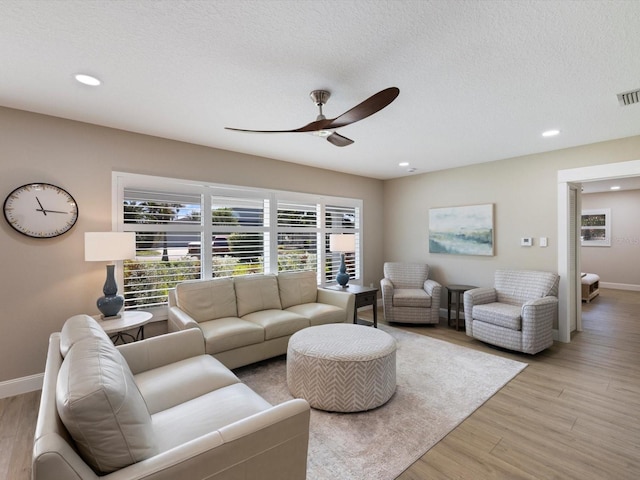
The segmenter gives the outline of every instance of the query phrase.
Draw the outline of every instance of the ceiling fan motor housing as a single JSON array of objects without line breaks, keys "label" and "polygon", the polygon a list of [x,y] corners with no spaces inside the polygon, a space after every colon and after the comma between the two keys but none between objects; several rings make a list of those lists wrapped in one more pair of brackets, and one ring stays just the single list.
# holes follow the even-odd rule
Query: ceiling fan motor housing
[{"label": "ceiling fan motor housing", "polygon": [[330,97],[331,93],[325,90],[315,90],[310,93],[310,96],[312,100],[316,105],[321,106],[325,104],[327,104],[326,103]]}]

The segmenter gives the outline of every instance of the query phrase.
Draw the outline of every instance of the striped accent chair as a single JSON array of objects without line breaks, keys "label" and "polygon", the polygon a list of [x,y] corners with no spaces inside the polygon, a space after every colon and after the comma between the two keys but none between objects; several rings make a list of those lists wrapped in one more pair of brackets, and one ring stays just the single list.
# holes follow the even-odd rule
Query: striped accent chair
[{"label": "striped accent chair", "polygon": [[387,262],[384,265],[384,277],[381,281],[383,308],[385,320],[389,322],[406,323],[438,324],[441,292],[442,287],[437,281],[428,278],[430,267],[426,264]]},{"label": "striped accent chair", "polygon": [[556,273],[540,271],[499,269],[495,273],[494,288],[478,288],[466,291],[464,295],[464,306],[466,329],[468,335],[484,342],[511,350],[523,352],[529,354],[535,354],[553,345],[552,329],[558,315],[558,289],[559,277]]}]

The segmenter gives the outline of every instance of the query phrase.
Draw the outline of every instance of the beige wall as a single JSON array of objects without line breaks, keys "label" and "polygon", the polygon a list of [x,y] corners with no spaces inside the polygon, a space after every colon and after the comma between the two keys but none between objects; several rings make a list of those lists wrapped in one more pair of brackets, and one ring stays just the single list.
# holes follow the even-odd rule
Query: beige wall
[{"label": "beige wall", "polygon": [[[0,264],[2,268],[0,295],[2,335],[0,339],[0,382],[42,372],[49,333],[59,330],[66,317],[79,313],[97,313],[94,303],[104,282],[104,266],[83,261],[83,234],[87,231],[109,230],[111,226],[111,171],[119,171],[194,179],[222,183],[360,198],[364,200],[364,284],[377,283],[382,276],[382,262],[388,260],[425,261],[433,266],[435,278],[444,284],[452,282],[491,285],[494,268],[501,266],[557,270],[557,170],[640,158],[640,136],[525,157],[407,177],[386,182],[141,135],[4,108],[0,108],[0,193],[3,198],[17,186],[38,180],[65,187],[78,201],[80,213],[79,221],[71,232],[59,238],[40,240],[23,237],[0,220]],[[472,257],[428,254],[427,232],[429,207],[491,203],[495,205],[496,255],[492,257]],[[519,239],[524,236],[536,237],[532,248],[519,247]],[[549,237],[549,248],[539,248],[539,236]]]},{"label": "beige wall", "polygon": [[15,187],[32,182],[46,182],[62,186],[74,196],[79,206],[79,219],[72,231],[55,239],[31,239],[16,232],[0,219],[0,263],[2,270],[0,289],[0,324],[2,328],[0,339],[0,382],[43,372],[49,333],[60,330],[65,319],[77,313],[96,314],[95,300],[100,295],[105,276],[104,264],[84,261],[84,232],[111,230],[111,188],[112,170],[266,188],[358,198],[364,200],[364,283],[377,282],[382,274],[382,239],[383,181],[376,180],[147,136],[0,107],[0,194],[3,200]]},{"label": "beige wall", "polygon": [[638,260],[640,256],[640,190],[630,190],[582,195],[582,209],[598,209],[605,208],[611,210],[611,247],[592,247],[586,246],[581,248],[581,261],[582,271],[599,274],[601,282],[630,285],[640,288],[640,270]]},{"label": "beige wall", "polygon": [[[557,271],[558,223],[557,170],[640,159],[640,136],[629,138],[460,168],[441,171],[386,181],[384,187],[384,261],[425,261],[433,267],[433,277],[442,284],[455,283],[489,286],[493,284],[493,273],[498,267],[535,269]],[[432,254],[428,253],[428,214],[429,208],[479,204],[494,203],[495,255],[490,257]],[[520,237],[534,237],[534,247],[520,247]],[[548,237],[548,248],[539,247],[539,237]]]}]

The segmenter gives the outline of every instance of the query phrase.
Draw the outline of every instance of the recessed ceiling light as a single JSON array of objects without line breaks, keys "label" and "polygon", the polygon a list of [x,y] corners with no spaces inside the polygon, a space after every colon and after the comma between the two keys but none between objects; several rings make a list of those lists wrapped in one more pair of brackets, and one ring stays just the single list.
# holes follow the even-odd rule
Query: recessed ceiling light
[{"label": "recessed ceiling light", "polygon": [[401,167],[405,167],[409,166],[409,162],[400,162],[398,165]]},{"label": "recessed ceiling light", "polygon": [[545,137],[550,137],[558,135],[560,132],[559,130],[553,129],[554,130],[549,130],[542,133],[542,136]]},{"label": "recessed ceiling light", "polygon": [[86,85],[93,86],[97,86],[101,84],[101,81],[97,78],[89,75],[83,74],[75,74],[75,79],[79,82]]},{"label": "recessed ceiling light", "polygon": [[622,188],[619,186],[612,186],[611,185],[610,190],[619,190]]}]

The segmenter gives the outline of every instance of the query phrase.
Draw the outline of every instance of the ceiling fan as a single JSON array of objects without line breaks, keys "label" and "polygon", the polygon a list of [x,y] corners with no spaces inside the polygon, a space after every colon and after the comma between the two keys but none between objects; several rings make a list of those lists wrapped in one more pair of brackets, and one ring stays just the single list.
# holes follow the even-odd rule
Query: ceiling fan
[{"label": "ceiling fan", "polygon": [[319,136],[324,137],[331,143],[336,146],[343,147],[354,143],[354,141],[337,133],[337,129],[361,120],[381,110],[393,102],[399,94],[399,89],[395,87],[390,87],[375,94],[336,118],[328,119],[324,116],[322,109],[330,97],[330,92],[323,90],[315,90],[310,93],[311,100],[319,107],[319,114],[316,120],[300,128],[288,130],[254,130],[225,127],[226,129],[236,131],[258,133],[290,133],[309,132]]}]

